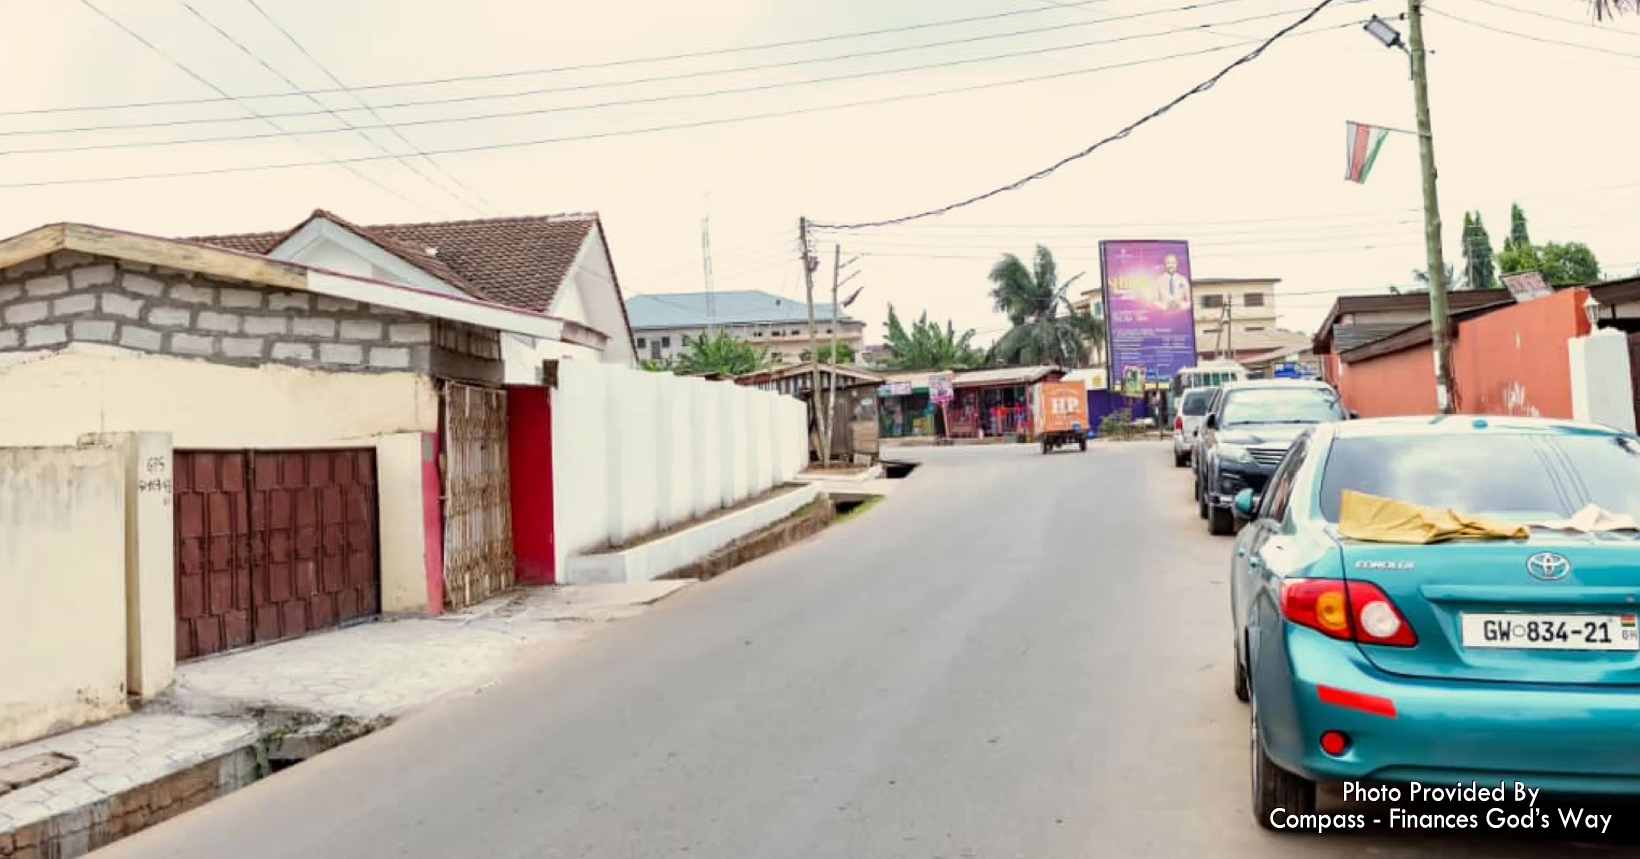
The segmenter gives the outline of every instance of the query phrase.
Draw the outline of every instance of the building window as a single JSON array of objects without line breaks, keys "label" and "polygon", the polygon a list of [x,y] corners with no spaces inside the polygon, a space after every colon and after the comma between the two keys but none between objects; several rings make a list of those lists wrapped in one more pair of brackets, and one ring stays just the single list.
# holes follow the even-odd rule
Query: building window
[{"label": "building window", "polygon": [[1265,330],[1264,326],[1248,326],[1243,330],[1250,332],[1261,331]]},{"label": "building window", "polygon": [[637,347],[641,349],[647,346],[645,338],[640,337],[636,339],[636,343]]},{"label": "building window", "polygon": [[764,332],[760,329],[753,332],[753,337],[760,338],[764,336]]},{"label": "building window", "polygon": [[1255,292],[1253,293],[1247,293],[1244,297],[1245,306],[1252,307],[1261,307],[1265,305],[1265,295],[1262,293]]},{"label": "building window", "polygon": [[660,338],[660,342],[662,347],[667,349],[671,348],[671,340],[669,336],[664,336]]},{"label": "building window", "polygon": [[1222,308],[1224,305],[1224,296],[1217,294],[1205,294],[1200,296],[1200,306],[1203,308],[1213,309]]}]

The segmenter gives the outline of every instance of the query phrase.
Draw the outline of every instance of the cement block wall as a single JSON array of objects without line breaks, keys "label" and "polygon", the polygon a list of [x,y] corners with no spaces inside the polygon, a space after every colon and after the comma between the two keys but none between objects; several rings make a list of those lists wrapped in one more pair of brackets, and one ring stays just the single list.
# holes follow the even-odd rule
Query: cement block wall
[{"label": "cement block wall", "polygon": [[277,364],[361,371],[428,371],[436,332],[441,348],[494,362],[499,373],[501,353],[496,333],[454,323],[440,323],[399,310],[307,293],[225,282],[201,276],[65,251],[0,270],[0,353],[60,348],[71,343],[108,344],[143,352],[181,356],[239,365]]},{"label": "cement block wall", "polygon": [[0,747],[120,714],[127,710],[126,502],[127,466],[119,448],[95,445],[81,447],[0,449],[0,677]]}]

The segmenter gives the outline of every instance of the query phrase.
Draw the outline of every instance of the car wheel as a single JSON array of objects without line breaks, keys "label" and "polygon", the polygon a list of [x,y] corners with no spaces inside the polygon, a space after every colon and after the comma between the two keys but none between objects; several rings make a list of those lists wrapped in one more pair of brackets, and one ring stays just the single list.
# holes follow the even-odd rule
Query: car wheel
[{"label": "car wheel", "polygon": [[1207,513],[1209,535],[1222,536],[1231,534],[1233,530],[1233,515],[1231,509],[1214,506],[1208,506]]},{"label": "car wheel", "polygon": [[1182,468],[1186,467],[1189,461],[1188,454],[1184,453],[1175,452],[1175,468]]},{"label": "car wheel", "polygon": [[1209,514],[1209,509],[1205,496],[1198,483],[1196,497],[1198,508],[1198,514],[1201,519],[1207,519]]},{"label": "car wheel", "polygon": [[1280,768],[1270,761],[1263,747],[1258,726],[1256,698],[1250,709],[1250,782],[1252,811],[1261,826],[1268,829],[1275,829],[1270,816],[1279,809],[1285,814],[1313,815],[1316,802],[1316,787],[1315,783]]},{"label": "car wheel", "polygon": [[1087,449],[1087,440],[1085,436],[1078,438],[1078,444],[1079,452],[1085,452]]}]

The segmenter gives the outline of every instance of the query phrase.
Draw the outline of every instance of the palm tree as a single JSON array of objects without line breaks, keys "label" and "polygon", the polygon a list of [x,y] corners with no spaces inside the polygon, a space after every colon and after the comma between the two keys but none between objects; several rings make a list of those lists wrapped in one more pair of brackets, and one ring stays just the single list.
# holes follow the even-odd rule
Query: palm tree
[{"label": "palm tree", "polygon": [[915,321],[911,331],[907,332],[891,304],[888,311],[886,344],[891,356],[880,364],[884,370],[941,370],[970,368],[982,363],[985,356],[970,343],[975,333],[971,328],[959,335],[949,321],[943,328],[928,320],[926,311]]},{"label": "palm tree", "polygon": [[1619,13],[1633,11],[1636,7],[1636,0],[1590,0],[1590,6],[1593,17],[1597,20],[1605,20],[1614,17]]},{"label": "palm tree", "polygon": [[1078,274],[1061,283],[1053,255],[1046,247],[1038,245],[1030,268],[1014,254],[1004,254],[988,274],[993,286],[991,293],[996,309],[1008,316],[1012,326],[991,348],[992,361],[1008,364],[1051,364],[1068,367],[1087,364],[1095,342],[1103,343],[1103,323],[1089,314],[1074,310],[1066,297],[1068,290],[1083,274]]}]

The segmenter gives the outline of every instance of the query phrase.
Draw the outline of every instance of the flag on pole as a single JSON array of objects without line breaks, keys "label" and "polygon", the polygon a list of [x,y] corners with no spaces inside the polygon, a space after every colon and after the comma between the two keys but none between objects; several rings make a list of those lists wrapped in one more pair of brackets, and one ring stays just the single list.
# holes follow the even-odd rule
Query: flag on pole
[{"label": "flag on pole", "polygon": [[1390,129],[1346,121],[1348,161],[1346,179],[1358,183],[1364,182]]},{"label": "flag on pole", "polygon": [[858,288],[847,298],[841,302],[841,306],[846,308],[851,305],[862,291],[864,287],[863,286]]}]

